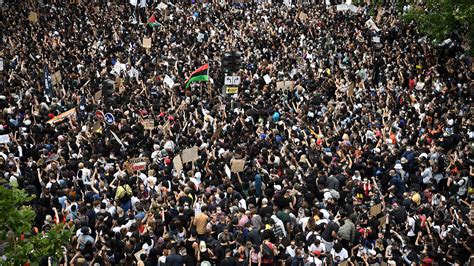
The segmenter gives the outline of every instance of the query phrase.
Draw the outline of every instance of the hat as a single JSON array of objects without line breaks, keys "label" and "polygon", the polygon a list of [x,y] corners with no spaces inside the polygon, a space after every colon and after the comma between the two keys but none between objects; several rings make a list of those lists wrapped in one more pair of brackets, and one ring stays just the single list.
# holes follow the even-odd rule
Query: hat
[{"label": "hat", "polygon": [[166,157],[164,160],[165,165],[170,165],[171,163],[171,161],[169,157]]},{"label": "hat", "polygon": [[397,163],[394,168],[394,169],[398,170],[402,170],[403,168],[401,164],[399,163]]},{"label": "hat", "polygon": [[273,121],[276,122],[280,119],[280,114],[278,112],[274,112],[273,116],[272,117]]},{"label": "hat", "polygon": [[262,199],[262,204],[264,205],[268,204],[268,200],[265,198]]}]

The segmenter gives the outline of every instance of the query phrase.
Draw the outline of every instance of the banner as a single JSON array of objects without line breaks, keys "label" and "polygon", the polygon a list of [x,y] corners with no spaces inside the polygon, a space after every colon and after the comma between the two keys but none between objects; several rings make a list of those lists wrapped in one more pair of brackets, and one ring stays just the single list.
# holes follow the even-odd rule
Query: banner
[{"label": "banner", "polygon": [[182,154],[182,162],[185,163],[191,162],[195,161],[199,159],[198,152],[198,148],[199,147],[195,146],[191,148],[189,148],[184,150]]},{"label": "banner", "polygon": [[76,108],[73,108],[69,110],[58,115],[51,119],[46,122],[52,124],[59,122],[67,118],[71,117],[75,117],[76,115]]}]

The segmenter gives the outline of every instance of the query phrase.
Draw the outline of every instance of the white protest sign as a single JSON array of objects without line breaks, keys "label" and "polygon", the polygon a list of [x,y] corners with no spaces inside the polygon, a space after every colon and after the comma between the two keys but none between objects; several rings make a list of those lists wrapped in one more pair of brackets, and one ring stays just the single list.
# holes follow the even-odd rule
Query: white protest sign
[{"label": "white protest sign", "polygon": [[372,40],[374,43],[380,43],[380,37],[373,37]]},{"label": "white protest sign", "polygon": [[366,21],[365,25],[372,30],[379,31],[381,30],[376,26],[375,22],[371,19],[370,19]]},{"label": "white protest sign", "polygon": [[240,85],[241,81],[241,77],[239,76],[225,76],[225,85],[232,86],[236,86]]},{"label": "white protest sign", "polygon": [[2,134],[4,135],[0,135],[0,144],[7,143],[8,143],[10,142],[10,138],[8,134]]},{"label": "white protest sign", "polygon": [[185,163],[186,163],[198,160],[199,159],[198,152],[198,148],[199,147],[195,146],[191,148],[189,148],[184,150],[181,157],[182,157],[182,162]]},{"label": "white protest sign", "polygon": [[4,69],[4,63],[3,58],[0,58],[0,71],[3,71]]},{"label": "white protest sign", "polygon": [[161,3],[156,7],[161,10],[167,9],[167,5],[165,3]]},{"label": "white protest sign", "polygon": [[204,34],[202,33],[198,33],[198,34],[197,38],[198,42],[202,42],[204,38]]},{"label": "white protest sign", "polygon": [[136,68],[132,67],[131,68],[128,72],[129,77],[131,78],[138,77],[139,73],[139,72]]},{"label": "white protest sign", "polygon": [[266,84],[272,83],[271,82],[271,78],[268,74],[263,77]]},{"label": "white protest sign", "polygon": [[165,74],[164,83],[167,85],[171,88],[173,88],[174,84],[174,82],[170,76],[166,75]]}]

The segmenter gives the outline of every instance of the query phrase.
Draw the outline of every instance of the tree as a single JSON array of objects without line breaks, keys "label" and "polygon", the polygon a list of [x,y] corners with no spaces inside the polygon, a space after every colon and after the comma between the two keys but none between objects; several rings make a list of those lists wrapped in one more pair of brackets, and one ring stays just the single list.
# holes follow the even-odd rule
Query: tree
[{"label": "tree", "polygon": [[409,21],[415,21],[419,27],[419,29],[429,37],[435,44],[439,44],[445,39],[449,37],[451,33],[458,33],[465,42],[469,43],[471,54],[474,50],[474,29],[472,28],[474,24],[474,6],[471,0],[425,0],[424,4],[412,7],[410,11],[405,14],[404,18]]},{"label": "tree", "polygon": [[31,206],[26,205],[35,197],[28,196],[24,190],[14,188],[8,189],[0,186],[0,224],[0,242],[6,244],[5,253],[7,265],[22,265],[29,261],[33,263],[38,262],[45,256],[49,256],[59,260],[63,253],[62,246],[67,245],[72,234],[72,229],[68,229],[62,224],[55,225],[46,233],[32,234],[32,225],[35,218],[35,213]]}]

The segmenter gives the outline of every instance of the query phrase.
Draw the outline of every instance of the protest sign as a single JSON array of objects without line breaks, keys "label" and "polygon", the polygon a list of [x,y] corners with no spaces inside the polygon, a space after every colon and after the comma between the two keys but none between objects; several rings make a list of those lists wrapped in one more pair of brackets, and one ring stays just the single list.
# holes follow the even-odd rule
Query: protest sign
[{"label": "protest sign", "polygon": [[183,163],[181,159],[181,156],[180,155],[176,155],[178,156],[174,157],[173,162],[173,166],[176,171],[177,173],[178,171],[178,173],[182,171],[183,167]]},{"label": "protest sign", "polygon": [[97,91],[94,95],[94,100],[97,102],[101,100],[102,96],[102,90]]},{"label": "protest sign", "polygon": [[151,38],[148,38],[144,37],[143,40],[143,47],[146,48],[151,48]]},{"label": "protest sign", "polygon": [[372,38],[372,42],[376,43],[380,43],[380,37],[375,36]]},{"label": "protest sign", "polygon": [[128,160],[129,164],[129,169],[132,171],[143,171],[146,169],[148,162],[148,158],[144,158],[142,157],[140,158],[133,158]]},{"label": "protest sign", "polygon": [[32,11],[29,13],[28,20],[33,23],[37,23],[38,21],[38,14],[35,12]]},{"label": "protest sign", "polygon": [[52,124],[59,122],[67,118],[74,117],[75,117],[76,113],[76,108],[73,108],[69,110],[60,114],[57,116],[47,121],[47,123]]},{"label": "protest sign", "polygon": [[173,88],[174,84],[174,82],[170,76],[166,75],[165,74],[164,83],[167,85],[171,88]]},{"label": "protest sign", "polygon": [[143,121],[143,125],[145,130],[153,130],[155,127],[155,123],[154,119],[147,119]]},{"label": "protest sign", "polygon": [[380,203],[378,204],[377,204],[373,206],[371,206],[370,211],[370,215],[372,216],[376,216],[381,213],[382,209],[382,204]]},{"label": "protest sign", "polygon": [[272,83],[271,82],[271,78],[268,74],[263,77],[266,84]]},{"label": "protest sign", "polygon": [[234,94],[238,93],[238,87],[226,87],[226,94]]},{"label": "protest sign", "polygon": [[8,134],[2,134],[4,135],[0,135],[0,144],[7,143],[8,143],[10,142],[10,138]]},{"label": "protest sign", "polygon": [[308,19],[308,15],[304,12],[300,12],[299,15],[299,19],[303,21],[307,20]]},{"label": "protest sign", "polygon": [[157,8],[161,10],[167,9],[168,6],[164,3],[160,2],[162,3],[158,4]]},{"label": "protest sign", "polygon": [[182,162],[185,163],[191,162],[196,160],[199,159],[198,152],[198,148],[199,147],[195,146],[194,147],[186,149],[182,152]]},{"label": "protest sign", "polygon": [[52,83],[53,85],[57,85],[61,83],[62,79],[61,73],[60,71],[56,71],[51,77]]},{"label": "protest sign", "polygon": [[243,159],[233,159],[231,163],[231,171],[235,173],[241,172],[244,171],[245,165],[245,160]]}]

